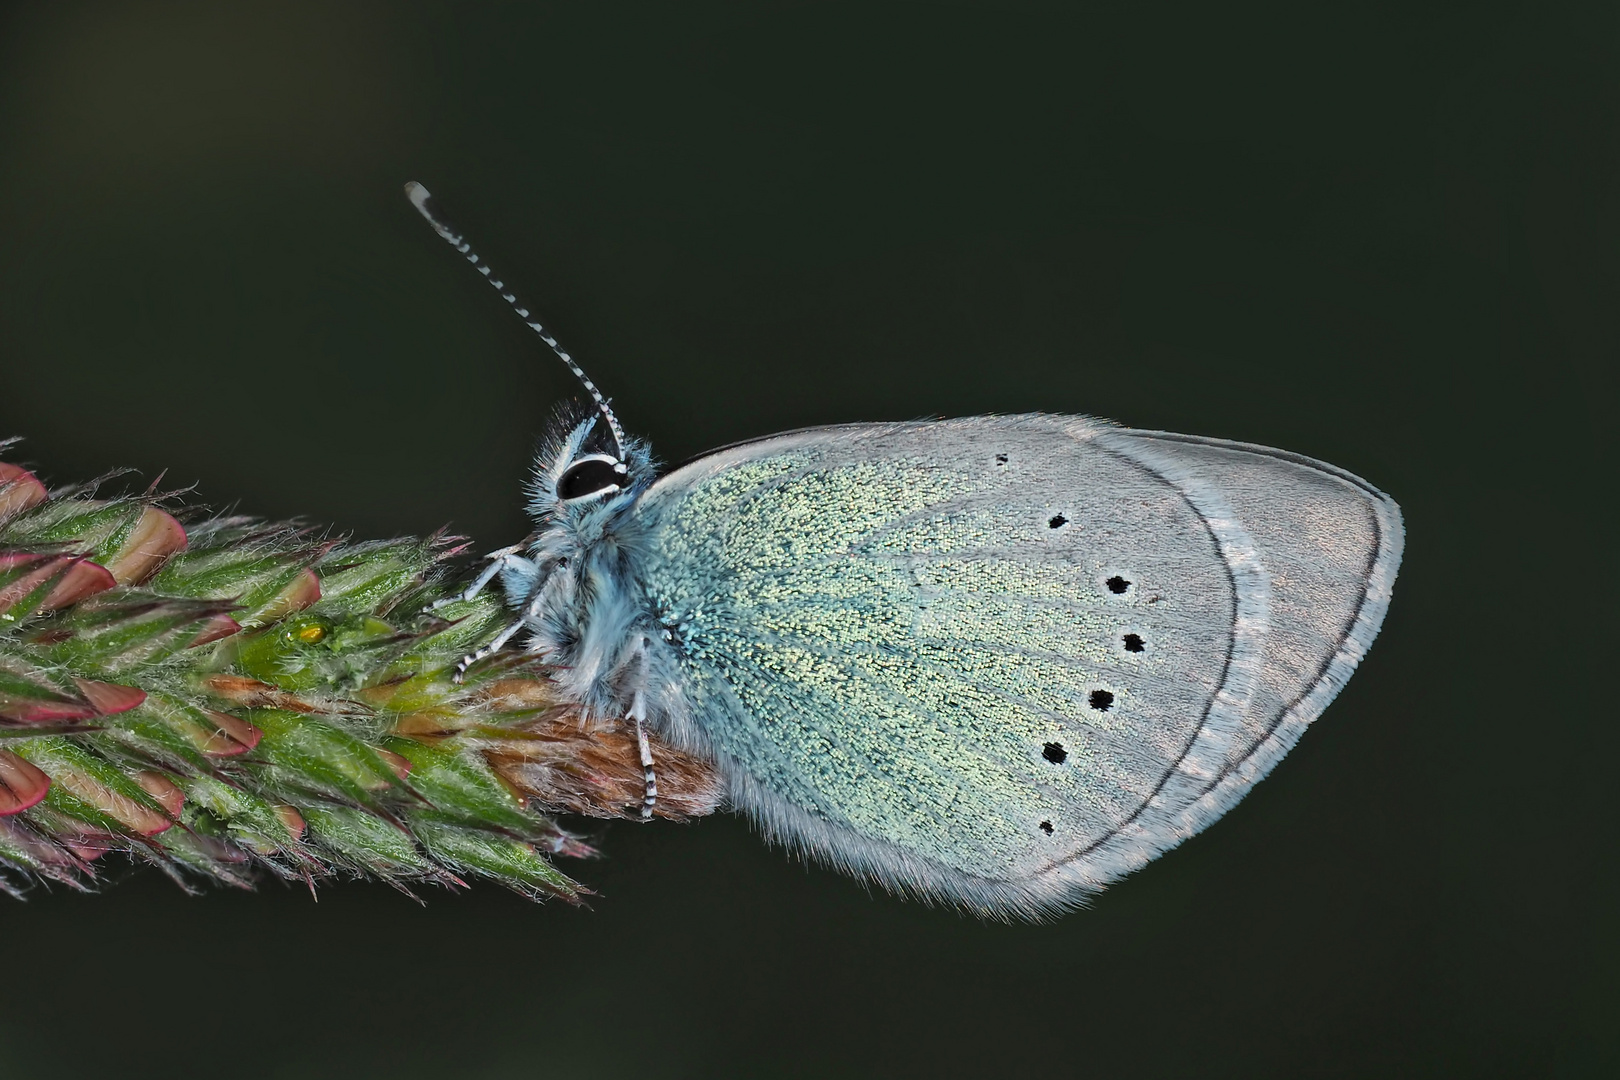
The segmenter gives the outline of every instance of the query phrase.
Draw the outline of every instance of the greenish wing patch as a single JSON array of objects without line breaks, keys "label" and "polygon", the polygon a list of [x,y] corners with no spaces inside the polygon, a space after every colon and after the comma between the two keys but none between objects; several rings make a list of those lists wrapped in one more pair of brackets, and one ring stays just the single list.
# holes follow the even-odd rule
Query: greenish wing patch
[{"label": "greenish wing patch", "polygon": [[[1231,619],[1231,589],[1201,521],[1169,488],[1122,502],[1086,492],[1123,465],[1076,442],[1071,456],[1037,477],[923,452],[879,458],[806,446],[738,464],[692,483],[666,506],[645,581],[653,601],[675,638],[693,711],[715,744],[770,790],[812,814],[974,874],[998,878],[1031,874],[1107,838],[1137,811],[1187,748],[1221,679]],[[1143,531],[1178,539],[1143,552]]]}]

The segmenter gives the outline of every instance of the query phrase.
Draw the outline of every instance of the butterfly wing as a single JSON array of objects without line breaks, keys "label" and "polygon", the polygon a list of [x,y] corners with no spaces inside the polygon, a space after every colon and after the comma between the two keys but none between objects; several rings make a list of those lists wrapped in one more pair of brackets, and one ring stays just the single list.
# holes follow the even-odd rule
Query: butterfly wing
[{"label": "butterfly wing", "polygon": [[[1255,781],[1329,700],[1377,627],[1360,620],[1387,532],[1377,528],[1382,497],[1333,469],[1256,448],[1127,431],[1080,418],[1031,416],[815,429],[731,448],[698,460],[658,482],[640,504],[650,542],[642,560],[643,587],[670,640],[658,666],[672,704],[661,719],[671,737],[713,754],[727,774],[733,799],[778,838],[890,885],[990,912],[1032,914],[1071,903],[1206,825]],[[1289,531],[1306,520],[1332,522],[1327,563]],[[1268,559],[1287,572],[1286,633],[1273,642],[1278,580]],[[1243,510],[1262,518],[1256,533]]]}]

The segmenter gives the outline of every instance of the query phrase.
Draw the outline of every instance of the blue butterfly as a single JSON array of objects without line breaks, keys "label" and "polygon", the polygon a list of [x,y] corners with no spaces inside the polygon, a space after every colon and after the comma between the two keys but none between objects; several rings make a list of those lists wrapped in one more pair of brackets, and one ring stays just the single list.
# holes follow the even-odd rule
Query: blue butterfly
[{"label": "blue butterfly", "polygon": [[[656,803],[656,768],[645,731],[717,764],[731,805],[751,817],[770,839],[905,894],[956,904],[988,917],[1036,917],[1063,911],[1209,825],[1267,773],[1338,693],[1380,630],[1404,544],[1400,510],[1389,497],[1346,471],[1298,455],[1249,444],[1129,429],[1082,416],[1032,415],[811,428],[724,448],[659,477],[646,444],[626,436],[600,391],[496,277],[490,281],[586,385],[596,410],[557,423],[539,454],[529,492],[534,540],[496,553],[468,596],[497,576],[518,617],[491,645],[463,661],[462,670],[526,632],[527,647],[554,662],[559,693],[587,713],[635,721],[646,775],[645,817]],[[406,186],[416,208],[487,277],[491,271],[436,211],[426,189]]]}]

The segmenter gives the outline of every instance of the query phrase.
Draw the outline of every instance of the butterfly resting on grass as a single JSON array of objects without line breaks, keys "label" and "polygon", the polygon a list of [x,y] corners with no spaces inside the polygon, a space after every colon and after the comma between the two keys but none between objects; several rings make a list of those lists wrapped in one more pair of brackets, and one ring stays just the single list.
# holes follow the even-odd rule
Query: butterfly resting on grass
[{"label": "butterfly resting on grass", "polygon": [[[1392,499],[1346,471],[1296,454],[1248,444],[1124,428],[1085,417],[1040,414],[810,428],[727,447],[658,477],[645,444],[626,436],[601,393],[499,279],[490,281],[584,382],[596,409],[561,420],[543,444],[529,491],[534,539],[496,553],[467,596],[499,578],[517,618],[463,669],[525,634],[524,646],[553,662],[561,695],[593,715],[623,716],[719,766],[732,807],[750,816],[769,838],[891,889],[997,917],[1038,917],[1064,910],[1211,824],[1271,769],[1344,685],[1381,626],[1403,547],[1401,515]],[[406,185],[416,208],[487,277],[491,271],[437,212],[426,189]],[[656,799],[656,765],[642,737],[647,817]]]}]

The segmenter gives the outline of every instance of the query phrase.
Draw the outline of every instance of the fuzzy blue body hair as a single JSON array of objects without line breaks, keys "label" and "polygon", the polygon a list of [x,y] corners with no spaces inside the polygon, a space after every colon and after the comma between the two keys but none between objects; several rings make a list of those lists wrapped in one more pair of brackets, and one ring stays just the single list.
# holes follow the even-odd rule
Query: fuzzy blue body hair
[{"label": "fuzzy blue body hair", "polygon": [[[644,440],[627,439],[622,449],[628,477],[624,486],[592,498],[569,501],[559,498],[558,485],[569,466],[590,451],[599,416],[562,413],[541,443],[527,491],[529,512],[537,527],[524,559],[508,560],[500,578],[509,604],[523,612],[529,648],[555,667],[558,689],[591,716],[626,716],[637,691],[653,685],[674,686],[670,680],[656,677],[668,671],[665,640],[633,569],[647,547],[646,522],[632,512],[637,501],[656,479],[656,465]],[[647,703],[653,716],[665,715],[673,703],[666,694],[652,694]]]}]

